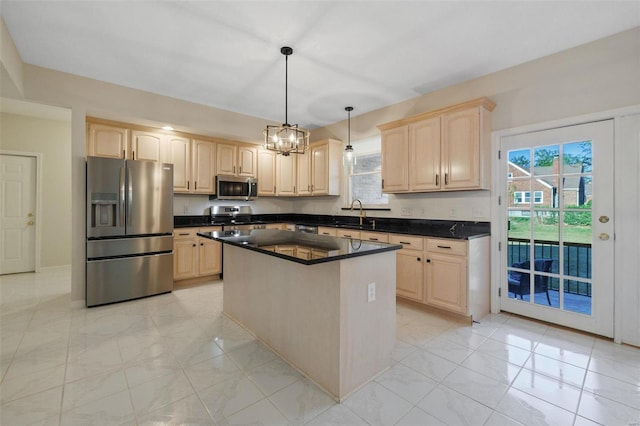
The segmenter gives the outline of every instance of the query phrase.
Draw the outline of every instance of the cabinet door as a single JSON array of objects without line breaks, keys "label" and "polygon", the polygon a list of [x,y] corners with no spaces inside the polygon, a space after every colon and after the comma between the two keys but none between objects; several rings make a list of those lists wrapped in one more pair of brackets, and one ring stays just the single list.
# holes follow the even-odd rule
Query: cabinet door
[{"label": "cabinet door", "polygon": [[296,257],[302,259],[306,260],[310,260],[312,255],[311,253],[311,249],[310,248],[302,247],[297,247],[296,250]]},{"label": "cabinet door", "polygon": [[278,253],[293,257],[295,257],[296,246],[277,246],[275,252]]},{"label": "cabinet door", "polygon": [[245,147],[240,146],[238,149],[238,176],[249,177],[257,177],[257,148]]},{"label": "cabinet door", "polygon": [[408,165],[409,159],[408,126],[403,126],[396,128],[387,130],[382,132],[381,146],[382,162],[382,188],[383,192],[405,192],[409,190],[409,171]]},{"label": "cabinet door", "polygon": [[192,189],[191,176],[191,143],[189,139],[177,137],[169,137],[171,163],[173,163],[174,169],[173,179],[174,183],[174,192],[181,193],[188,193]]},{"label": "cabinet door", "polygon": [[165,135],[148,132],[133,130],[132,133],[132,159],[139,160],[162,161],[166,160],[162,154],[162,153],[165,148],[167,139]]},{"label": "cabinet door", "polygon": [[264,150],[260,149],[258,153],[258,196],[276,196],[276,181],[275,177],[276,171],[276,154],[274,151]]},{"label": "cabinet door", "polygon": [[173,256],[174,262],[174,280],[190,278],[197,276],[197,249],[196,238],[174,238],[174,252]]},{"label": "cabinet door", "polygon": [[236,175],[236,145],[217,144],[216,155],[216,169],[215,173],[225,175]]},{"label": "cabinet door", "polygon": [[296,196],[296,165],[297,163],[295,155],[284,156],[281,155],[277,156],[276,175],[276,180],[277,196]]},{"label": "cabinet door", "polygon": [[121,159],[127,158],[128,152],[129,130],[124,128],[92,123],[88,123],[87,148],[87,155],[92,156]]},{"label": "cabinet door", "polygon": [[396,295],[423,302],[423,279],[424,275],[423,258],[422,252],[407,250],[399,250],[396,256]]},{"label": "cabinet door", "polygon": [[304,196],[311,195],[311,152],[306,150],[305,154],[301,154],[297,155],[297,172],[298,170],[297,179],[297,192],[299,196]]},{"label": "cabinet door", "polygon": [[192,171],[193,191],[194,193],[215,194],[215,187],[214,182],[215,178],[214,167],[214,156],[215,144],[207,141],[194,140],[192,146],[192,162],[193,166]]},{"label": "cabinet door", "polygon": [[441,164],[440,152],[441,146],[441,128],[440,117],[436,117],[409,125],[409,169],[410,173],[409,178],[409,191],[439,190],[441,186],[440,164]]},{"label": "cabinet door", "polygon": [[198,271],[200,276],[218,274],[222,272],[221,252],[222,253],[221,243],[207,238],[199,237],[199,269]]},{"label": "cabinet door", "polygon": [[313,195],[329,195],[329,145],[321,145],[319,146],[314,146],[311,151],[312,161],[312,168],[311,191]]},{"label": "cabinet door", "polygon": [[466,314],[467,310],[467,261],[466,257],[456,256],[449,256],[427,252],[426,281],[426,292],[425,303],[451,311],[459,313]]},{"label": "cabinet door", "polygon": [[470,189],[480,187],[480,116],[479,107],[443,115],[442,144],[442,161],[444,177],[443,189]]}]

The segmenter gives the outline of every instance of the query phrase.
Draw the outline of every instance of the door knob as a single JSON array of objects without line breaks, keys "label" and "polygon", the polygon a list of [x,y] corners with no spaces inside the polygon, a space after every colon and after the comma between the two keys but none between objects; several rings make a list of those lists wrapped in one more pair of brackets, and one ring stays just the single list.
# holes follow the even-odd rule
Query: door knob
[{"label": "door knob", "polygon": [[599,235],[599,239],[604,241],[609,240],[610,237],[609,234],[605,233],[600,233]]},{"label": "door knob", "polygon": [[34,225],[34,221],[29,221],[27,224],[30,226]]},{"label": "door knob", "polygon": [[600,221],[598,222],[605,224],[603,223],[608,223],[609,221],[609,217],[607,216],[600,216],[598,220]]},{"label": "door knob", "polygon": [[33,214],[32,213],[28,213],[27,216],[29,217],[33,217]]}]

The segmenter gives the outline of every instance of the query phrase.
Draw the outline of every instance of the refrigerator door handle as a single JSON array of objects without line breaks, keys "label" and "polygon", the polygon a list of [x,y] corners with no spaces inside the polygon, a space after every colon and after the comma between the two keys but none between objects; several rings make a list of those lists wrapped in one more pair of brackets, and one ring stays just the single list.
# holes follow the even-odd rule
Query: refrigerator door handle
[{"label": "refrigerator door handle", "polygon": [[133,180],[131,174],[131,168],[127,167],[127,183],[128,187],[127,200],[126,221],[127,227],[132,226],[132,217],[133,211],[132,213],[133,205]]},{"label": "refrigerator door handle", "polygon": [[120,221],[119,226],[125,226],[125,202],[126,196],[125,189],[125,178],[126,180],[125,172],[125,168],[121,166],[120,170],[119,183],[119,211]]}]

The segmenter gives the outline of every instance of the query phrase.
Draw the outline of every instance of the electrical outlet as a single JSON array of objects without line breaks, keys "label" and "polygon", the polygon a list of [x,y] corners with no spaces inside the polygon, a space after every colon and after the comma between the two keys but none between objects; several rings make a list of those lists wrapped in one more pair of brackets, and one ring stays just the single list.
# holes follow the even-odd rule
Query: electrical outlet
[{"label": "electrical outlet", "polygon": [[412,214],[412,210],[411,208],[403,207],[401,210],[401,215],[404,216],[411,216]]},{"label": "electrical outlet", "polygon": [[184,213],[190,213],[190,210],[189,205],[184,205]]},{"label": "electrical outlet", "polygon": [[457,209],[455,208],[451,208],[450,211],[450,217],[457,217]]},{"label": "electrical outlet", "polygon": [[374,282],[368,284],[368,303],[375,301],[375,296],[376,298],[375,291],[375,287],[376,283]]}]

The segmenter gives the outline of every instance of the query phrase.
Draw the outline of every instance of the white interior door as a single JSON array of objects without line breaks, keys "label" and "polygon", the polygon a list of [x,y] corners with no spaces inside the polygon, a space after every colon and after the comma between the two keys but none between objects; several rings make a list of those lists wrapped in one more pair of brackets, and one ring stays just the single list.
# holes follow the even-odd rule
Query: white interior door
[{"label": "white interior door", "polygon": [[502,275],[500,303],[503,310],[606,336],[613,336],[614,231],[613,176],[613,120],[603,121],[511,136],[501,139],[501,169],[503,177],[501,196],[502,217],[501,254]]},{"label": "white interior door", "polygon": [[1,179],[0,184],[1,215],[0,250],[0,274],[4,274],[35,271],[35,254],[36,170],[36,157],[9,155],[2,154],[0,158]]}]

